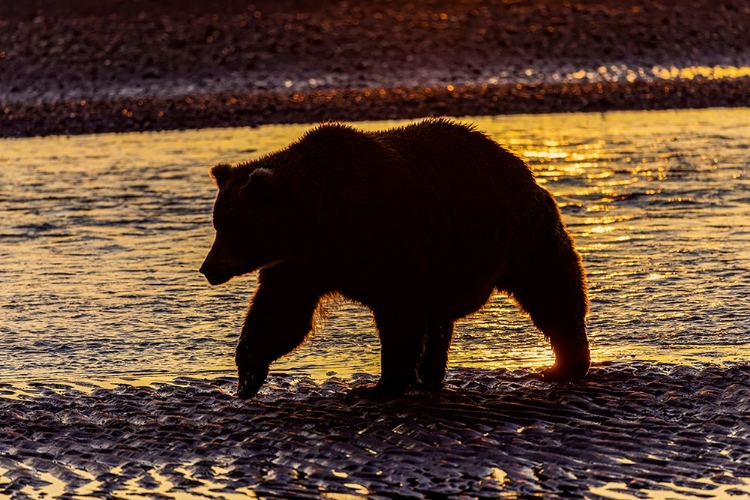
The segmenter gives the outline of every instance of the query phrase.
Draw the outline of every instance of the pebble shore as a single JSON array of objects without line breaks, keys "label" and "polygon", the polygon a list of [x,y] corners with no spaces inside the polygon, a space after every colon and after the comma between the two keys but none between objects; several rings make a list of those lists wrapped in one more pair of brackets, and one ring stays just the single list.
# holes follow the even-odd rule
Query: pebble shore
[{"label": "pebble shore", "polygon": [[322,383],[275,374],[256,399],[244,402],[233,397],[234,379],[179,379],[170,384],[85,391],[63,384],[41,383],[21,394],[8,386],[0,388],[0,418],[5,425],[0,442],[0,491],[19,499],[56,491],[56,496],[83,494],[99,498],[139,495],[162,498],[178,498],[180,493],[225,499],[242,492],[266,498],[579,498],[623,498],[625,493],[640,498],[747,498],[750,494],[750,367],[746,364],[693,367],[637,362],[596,365],[584,381],[574,384],[547,384],[533,371],[451,369],[446,389],[438,393],[416,393],[388,402],[344,402],[351,385],[371,381],[367,375],[350,382],[334,378]]},{"label": "pebble shore", "polygon": [[[352,0],[316,2],[303,0],[131,1],[30,0],[23,2],[4,2],[0,7],[0,137],[247,126],[271,123],[312,123],[324,120],[360,120],[525,113],[750,106],[750,75],[724,79],[712,74],[685,78],[679,68],[747,68],[750,64],[750,7],[745,0],[611,0],[482,2],[478,0],[405,2]],[[657,75],[675,70],[675,78]]]}]

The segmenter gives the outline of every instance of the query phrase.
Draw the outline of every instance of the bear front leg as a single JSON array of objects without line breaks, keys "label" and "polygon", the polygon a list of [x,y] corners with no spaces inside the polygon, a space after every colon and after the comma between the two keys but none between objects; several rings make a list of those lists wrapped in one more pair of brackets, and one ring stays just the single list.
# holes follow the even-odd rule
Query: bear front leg
[{"label": "bear front leg", "polygon": [[300,345],[312,329],[314,312],[323,293],[313,286],[316,281],[293,266],[285,265],[278,265],[260,272],[259,279],[260,283],[250,306],[237,347],[235,359],[238,369],[237,395],[244,400],[256,394],[265,380],[271,363]]},{"label": "bear front leg", "polygon": [[381,378],[375,385],[361,386],[352,389],[346,399],[359,398],[380,399],[396,397],[404,394],[409,386],[418,380],[417,371],[419,363],[424,347],[427,330],[427,325],[422,315],[411,311],[381,313],[375,310],[375,319],[381,342]]},{"label": "bear front leg", "polygon": [[419,369],[419,378],[421,383],[421,387],[428,390],[437,390],[441,387],[447,368],[448,352],[452,341],[454,324],[451,322],[436,324],[431,324],[428,329],[424,352]]}]

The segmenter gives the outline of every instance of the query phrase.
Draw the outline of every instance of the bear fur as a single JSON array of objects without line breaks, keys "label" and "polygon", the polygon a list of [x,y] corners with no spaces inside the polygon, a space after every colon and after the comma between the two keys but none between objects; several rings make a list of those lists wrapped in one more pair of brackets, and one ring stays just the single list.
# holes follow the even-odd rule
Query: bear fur
[{"label": "bear fur", "polygon": [[263,384],[271,363],[299,346],[312,330],[314,314],[322,297],[335,293],[371,308],[381,340],[381,378],[375,386],[354,388],[353,395],[361,397],[386,397],[403,394],[411,385],[438,389],[444,378],[454,322],[480,309],[496,289],[509,295],[551,342],[556,362],[544,372],[547,379],[565,379],[585,376],[591,363],[585,321],[588,306],[585,275],[581,260],[552,195],[537,184],[523,161],[474,128],[445,119],[434,119],[379,132],[364,132],[342,124],[321,124],[285,149],[255,160],[233,166],[218,164],[210,171],[219,189],[212,216],[217,237],[200,270],[212,285],[222,284],[233,277],[259,270],[259,285],[251,303],[236,349],[239,397],[251,398]]}]

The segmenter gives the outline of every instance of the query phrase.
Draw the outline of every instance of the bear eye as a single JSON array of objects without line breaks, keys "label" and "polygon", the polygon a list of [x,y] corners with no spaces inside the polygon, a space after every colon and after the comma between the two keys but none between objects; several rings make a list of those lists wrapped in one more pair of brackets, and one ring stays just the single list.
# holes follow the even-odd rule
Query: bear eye
[{"label": "bear eye", "polygon": [[231,218],[231,214],[236,210],[232,207],[220,206],[222,207],[215,207],[213,214],[213,225],[214,229],[218,231],[227,227],[229,224]]},{"label": "bear eye", "polygon": [[224,221],[222,218],[214,216],[213,219],[213,226],[214,228],[217,232],[223,229],[225,225]]}]

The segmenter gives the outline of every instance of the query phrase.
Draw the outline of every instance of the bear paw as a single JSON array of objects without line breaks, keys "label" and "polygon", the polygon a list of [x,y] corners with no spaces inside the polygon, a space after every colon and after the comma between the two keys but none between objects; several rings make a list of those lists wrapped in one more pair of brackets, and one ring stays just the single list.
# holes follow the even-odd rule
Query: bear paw
[{"label": "bear paw", "polygon": [[557,381],[565,381],[579,379],[585,377],[588,371],[589,365],[588,363],[577,365],[562,365],[555,363],[554,365],[541,371],[544,380],[552,382]]},{"label": "bear paw", "polygon": [[368,385],[361,385],[354,388],[347,394],[346,399],[347,402],[351,402],[357,399],[362,399],[379,400],[397,398],[395,397],[403,396],[406,391],[406,386],[399,384],[383,384],[381,381],[376,384]]},{"label": "bear paw", "polygon": [[425,382],[420,380],[414,383],[411,387],[416,390],[420,391],[429,392],[435,392],[439,391],[443,388],[443,384],[442,380],[438,381],[433,380]]},{"label": "bear paw", "polygon": [[256,395],[263,384],[268,374],[268,366],[253,366],[245,370],[240,369],[238,372],[237,396],[241,399],[249,399]]}]

